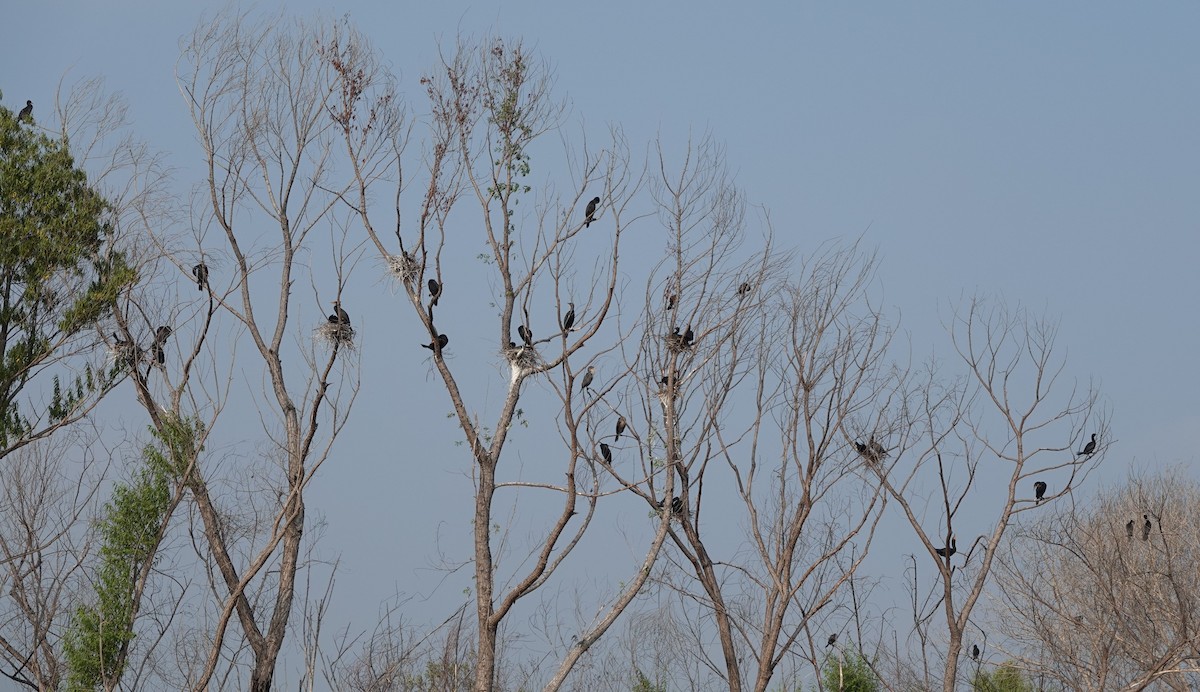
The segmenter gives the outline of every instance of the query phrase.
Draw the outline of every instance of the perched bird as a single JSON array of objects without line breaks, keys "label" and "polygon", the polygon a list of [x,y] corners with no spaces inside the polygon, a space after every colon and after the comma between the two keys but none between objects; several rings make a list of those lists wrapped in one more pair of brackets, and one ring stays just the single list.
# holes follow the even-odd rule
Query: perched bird
[{"label": "perched bird", "polygon": [[600,197],[595,197],[587,204],[585,212],[585,228],[590,226],[590,223],[594,221],[594,217],[597,207],[600,202]]},{"label": "perched bird", "polygon": [[1047,488],[1047,484],[1042,481],[1038,481],[1034,483],[1035,494],[1035,498],[1039,503],[1043,498]]},{"label": "perched bird", "polygon": [[155,363],[160,366],[164,365],[165,361],[165,352],[162,344],[156,341],[151,346],[151,356],[154,362]]},{"label": "perched bird", "polygon": [[565,332],[569,331],[574,324],[575,320],[575,311],[573,302],[568,303],[569,308],[566,314],[562,317],[561,322],[562,330]]},{"label": "perched bird", "polygon": [[876,463],[887,456],[887,451],[875,438],[873,434],[868,441],[868,450]]},{"label": "perched bird", "polygon": [[1127,523],[1125,527],[1127,536],[1127,539],[1132,539],[1134,534],[1135,524],[1134,519],[1130,519]]},{"label": "perched bird", "polygon": [[33,123],[32,113],[33,107],[31,100],[27,100],[25,107],[19,112],[18,118],[18,122],[22,122]]},{"label": "perched bird", "polygon": [[1078,452],[1077,455],[1090,455],[1094,453],[1097,446],[1097,434],[1093,433],[1091,436],[1091,440],[1085,446],[1082,451]]},{"label": "perched bird", "polygon": [[1147,514],[1143,515],[1145,521],[1142,527],[1142,540],[1144,541],[1148,540],[1150,534],[1152,529],[1152,523]]},{"label": "perched bird", "polygon": [[616,428],[615,441],[618,441],[621,435],[625,430],[627,426],[627,422],[624,416],[620,416],[616,424]]},{"label": "perched bird", "polygon": [[659,381],[659,384],[665,386],[669,384],[669,375],[663,375]]},{"label": "perched bird", "polygon": [[589,366],[581,381],[580,390],[585,390],[589,388],[594,378],[595,366]]},{"label": "perched bird", "polygon": [[192,268],[192,274],[196,277],[198,288],[198,290],[203,291],[208,282],[209,270],[205,263],[201,262]]},{"label": "perched bird", "polygon": [[673,310],[676,306],[678,298],[678,295],[674,293],[668,291],[664,296],[667,302],[666,309],[669,310]]},{"label": "perched bird", "polygon": [[533,336],[531,330],[522,324],[518,326],[518,334],[526,346],[531,346]]},{"label": "perched bird", "polygon": [[942,557],[948,558],[957,553],[956,538],[952,533],[946,548],[938,548],[934,550],[936,554]]},{"label": "perched bird", "polygon": [[427,283],[428,288],[431,298],[431,305],[435,307],[438,303],[438,298],[441,291],[441,287],[439,283],[436,279],[430,278]]},{"label": "perched bird", "polygon": [[828,637],[826,647],[831,647],[835,645],[838,637],[838,633],[833,633]]},{"label": "perched bird", "polygon": [[978,645],[973,645],[971,652],[972,659],[978,662],[980,658],[980,650]]},{"label": "perched bird", "polygon": [[449,339],[446,334],[438,334],[435,341],[433,341],[429,344],[422,344],[421,346],[435,352],[440,352],[440,350],[445,348],[448,343]]},{"label": "perched bird", "polygon": [[347,312],[341,307],[340,301],[336,300],[332,303],[334,306],[334,314],[328,315],[328,322],[334,324],[349,326],[350,324],[350,319]]},{"label": "perched bird", "polygon": [[738,291],[739,296],[743,296],[747,294],[751,291],[751,284],[748,282],[744,282],[739,286]]},{"label": "perched bird", "polygon": [[603,458],[606,463],[611,464],[612,462],[612,455],[610,447],[605,443],[601,442],[599,446]]},{"label": "perched bird", "polygon": [[680,328],[676,326],[671,334],[666,337],[668,347],[672,349],[683,349],[683,336],[680,332]]},{"label": "perched bird", "polygon": [[168,326],[164,325],[157,328],[155,338],[155,343],[161,344],[165,344],[172,332],[172,328]]},{"label": "perched bird", "polygon": [[684,347],[690,347],[693,343],[695,335],[690,324],[686,328],[682,338],[682,342]]},{"label": "perched bird", "polygon": [[679,515],[683,514],[684,508],[684,504],[682,498],[678,497],[674,497],[671,502],[671,509],[673,514]]}]

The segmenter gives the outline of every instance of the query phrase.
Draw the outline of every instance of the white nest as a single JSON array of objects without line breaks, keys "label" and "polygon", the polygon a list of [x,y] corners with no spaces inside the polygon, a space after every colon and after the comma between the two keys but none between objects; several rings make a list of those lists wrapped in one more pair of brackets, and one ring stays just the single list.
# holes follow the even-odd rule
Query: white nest
[{"label": "white nest", "polygon": [[350,325],[331,322],[323,322],[316,330],[314,334],[314,338],[331,346],[335,344],[350,348],[354,348],[354,343],[355,331]]}]

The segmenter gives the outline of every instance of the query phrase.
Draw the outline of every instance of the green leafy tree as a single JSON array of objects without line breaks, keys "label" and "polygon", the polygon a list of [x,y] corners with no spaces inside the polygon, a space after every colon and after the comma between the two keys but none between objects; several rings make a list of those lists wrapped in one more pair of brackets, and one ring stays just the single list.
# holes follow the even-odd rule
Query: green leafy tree
[{"label": "green leafy tree", "polygon": [[114,249],[110,206],[89,183],[85,172],[77,167],[66,142],[45,136],[29,123],[20,123],[13,112],[0,106],[0,458],[36,439],[43,438],[83,415],[112,386],[116,373],[91,363],[72,369],[75,374],[67,381],[60,380],[52,365],[97,350],[94,326],[110,312],[118,294],[136,279],[136,273],[127,263],[123,254]]},{"label": "green leafy tree", "polygon": [[98,530],[101,537],[100,562],[94,581],[95,598],[93,604],[78,607],[64,643],[69,690],[90,690],[102,685],[110,689],[121,679],[127,661],[142,593],[170,517],[180,496],[171,489],[185,472],[193,451],[199,425],[175,420],[164,426],[167,432],[153,432],[160,444],[145,446],[142,455],[144,464],[132,482],[116,486],[112,501],[106,505]]},{"label": "green leafy tree", "polygon": [[972,689],[981,692],[1035,692],[1036,688],[1017,668],[1010,663],[1004,663],[991,672],[981,671],[976,675],[972,683]]},{"label": "green leafy tree", "polygon": [[841,692],[877,692],[880,688],[879,680],[868,661],[858,652],[848,652],[840,656],[831,656],[827,658],[823,667],[823,689]]}]

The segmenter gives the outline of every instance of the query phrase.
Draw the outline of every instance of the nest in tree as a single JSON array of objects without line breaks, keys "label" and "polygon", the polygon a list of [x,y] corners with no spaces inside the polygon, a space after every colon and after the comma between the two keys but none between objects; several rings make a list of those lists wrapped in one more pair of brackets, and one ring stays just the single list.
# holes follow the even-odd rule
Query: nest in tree
[{"label": "nest in tree", "polygon": [[337,344],[343,347],[354,348],[354,339],[356,332],[350,325],[336,322],[331,322],[327,321],[319,326],[315,332],[314,338],[331,346]]},{"label": "nest in tree", "polygon": [[419,264],[410,256],[405,253],[397,255],[388,255],[386,260],[388,267],[388,272],[393,276],[405,284],[409,284],[417,279],[420,269]]},{"label": "nest in tree", "polygon": [[143,355],[140,348],[131,342],[123,341],[119,340],[108,348],[108,356],[110,361],[114,364],[120,365],[124,367],[131,368],[141,359]]},{"label": "nest in tree", "polygon": [[536,350],[532,346],[524,345],[511,345],[503,351],[504,356],[510,363],[522,369],[527,370],[535,368],[540,362],[540,357]]}]

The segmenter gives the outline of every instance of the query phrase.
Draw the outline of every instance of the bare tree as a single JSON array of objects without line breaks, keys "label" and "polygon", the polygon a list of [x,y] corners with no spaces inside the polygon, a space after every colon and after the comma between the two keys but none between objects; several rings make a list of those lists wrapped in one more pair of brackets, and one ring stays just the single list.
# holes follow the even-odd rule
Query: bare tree
[{"label": "bare tree", "polygon": [[[780,666],[804,661],[817,671],[827,641],[812,637],[812,624],[824,623],[838,592],[862,562],[884,507],[876,475],[865,471],[846,431],[857,431],[888,409],[888,397],[900,382],[885,361],[890,332],[866,295],[874,260],[858,256],[856,248],[823,247],[800,266],[795,282],[785,280],[792,254],[773,249],[768,235],[762,247],[747,251],[744,201],[724,173],[719,149],[706,139],[688,152],[680,174],[668,173],[664,163],[653,188],[660,216],[671,238],[665,275],[648,290],[651,328],[642,342],[641,359],[653,375],[644,400],[653,427],[647,432],[647,473],[657,480],[647,501],[678,504],[671,530],[673,570],[664,571],[663,583],[679,591],[683,608],[693,603],[714,622],[721,658],[705,659],[731,689],[767,689]],[[747,526],[745,544],[727,543],[730,522]],[[662,462],[649,450],[663,449]]]},{"label": "bare tree", "polygon": [[994,615],[1009,654],[1033,675],[1079,690],[1139,690],[1156,685],[1179,690],[1195,689],[1200,680],[1200,573],[1196,569],[1195,552],[1200,543],[1200,486],[1180,469],[1153,475],[1131,477],[1125,486],[1108,490],[1086,504],[1068,505],[1015,529],[1012,542],[998,555],[996,589],[1001,596]]},{"label": "bare tree", "polygon": [[[911,433],[881,438],[881,445],[890,451],[888,461],[876,466],[888,494],[897,503],[924,549],[921,557],[912,557],[909,569],[914,621],[926,686],[939,676],[947,692],[960,684],[960,658],[970,651],[969,638],[983,635],[971,619],[992,575],[996,556],[1016,517],[1065,502],[1102,458],[1109,444],[1107,422],[1099,407],[1097,390],[1062,381],[1067,364],[1056,350],[1057,326],[1022,309],[1011,310],[976,298],[955,312],[949,331],[957,355],[966,368],[965,378],[949,385],[940,383],[945,364],[932,366],[910,405]],[[972,518],[989,511],[991,523],[978,529],[964,525],[967,506]],[[945,624],[944,632],[932,624],[939,613]],[[924,577],[924,565],[932,566],[932,583]],[[958,531],[965,535],[960,548]]]}]

